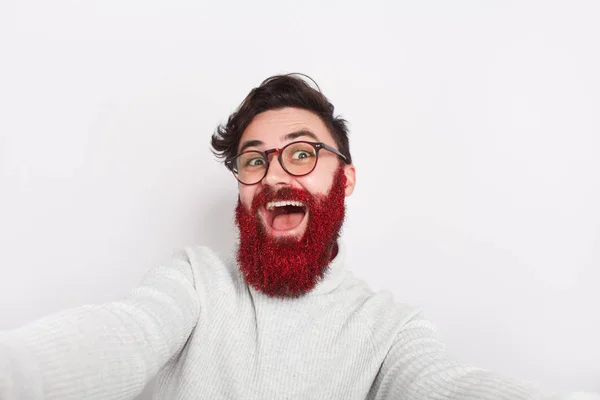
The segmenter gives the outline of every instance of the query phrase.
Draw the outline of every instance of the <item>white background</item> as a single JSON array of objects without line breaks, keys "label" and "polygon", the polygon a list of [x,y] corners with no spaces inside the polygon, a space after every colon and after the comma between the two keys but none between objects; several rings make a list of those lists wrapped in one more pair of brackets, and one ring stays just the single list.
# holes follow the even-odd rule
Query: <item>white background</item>
[{"label": "white background", "polygon": [[298,71],[311,75],[350,124],[352,150],[358,177],[357,189],[348,202],[348,218],[344,233],[352,270],[376,289],[389,289],[398,301],[421,306],[438,327],[453,354],[461,360],[552,389],[600,390],[600,156],[600,3],[596,1],[496,1],[328,2],[258,2],[147,1],[1,1],[0,16],[0,329],[9,329],[70,306],[119,299],[138,283],[145,272],[185,245],[203,244],[227,252],[236,238],[232,221],[237,192],[236,182],[209,152],[209,138],[218,123],[223,122],[250,90],[271,74]]}]

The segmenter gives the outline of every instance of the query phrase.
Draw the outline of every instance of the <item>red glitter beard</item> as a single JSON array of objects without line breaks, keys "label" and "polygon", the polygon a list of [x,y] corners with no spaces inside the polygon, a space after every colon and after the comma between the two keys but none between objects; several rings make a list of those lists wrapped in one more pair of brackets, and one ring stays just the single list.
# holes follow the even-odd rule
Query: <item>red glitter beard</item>
[{"label": "red glitter beard", "polygon": [[[235,217],[239,230],[240,245],[238,251],[237,260],[247,283],[256,289],[272,297],[299,297],[312,290],[324,275],[331,260],[345,216],[345,190],[346,178],[343,168],[339,168],[334,177],[332,187],[327,195],[314,196],[305,190],[287,187],[276,191],[266,186],[253,200],[250,213],[238,200]],[[309,219],[302,238],[276,238],[267,236],[258,212],[258,208],[275,199],[280,200],[298,200],[306,205]]]}]

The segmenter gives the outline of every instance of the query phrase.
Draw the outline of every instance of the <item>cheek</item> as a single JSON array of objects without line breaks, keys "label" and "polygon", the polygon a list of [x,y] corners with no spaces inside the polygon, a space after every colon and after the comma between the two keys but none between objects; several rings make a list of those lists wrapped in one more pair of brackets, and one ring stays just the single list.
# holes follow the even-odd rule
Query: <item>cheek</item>
[{"label": "cheek", "polygon": [[333,180],[333,172],[328,170],[316,170],[310,174],[304,177],[301,177],[297,179],[301,186],[306,190],[312,194],[327,194],[332,184]]},{"label": "cheek", "polygon": [[256,192],[256,185],[252,186],[247,186],[239,184],[238,188],[240,201],[244,207],[248,210],[250,210],[253,199]]}]

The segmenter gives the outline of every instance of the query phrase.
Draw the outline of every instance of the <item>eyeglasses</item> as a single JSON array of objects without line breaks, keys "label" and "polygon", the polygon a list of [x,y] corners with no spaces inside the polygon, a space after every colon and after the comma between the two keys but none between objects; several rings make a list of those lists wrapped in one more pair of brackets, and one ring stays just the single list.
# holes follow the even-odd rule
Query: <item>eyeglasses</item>
[{"label": "eyeglasses", "polygon": [[269,155],[272,153],[277,153],[279,162],[283,169],[289,174],[293,176],[303,176],[312,172],[316,167],[320,150],[325,149],[335,154],[348,163],[347,158],[337,150],[321,142],[315,142],[297,141],[288,144],[280,149],[276,148],[263,151],[253,150],[244,152],[231,159],[225,161],[225,165],[233,174],[240,183],[247,185],[251,185],[259,183],[266,176],[269,166]]}]

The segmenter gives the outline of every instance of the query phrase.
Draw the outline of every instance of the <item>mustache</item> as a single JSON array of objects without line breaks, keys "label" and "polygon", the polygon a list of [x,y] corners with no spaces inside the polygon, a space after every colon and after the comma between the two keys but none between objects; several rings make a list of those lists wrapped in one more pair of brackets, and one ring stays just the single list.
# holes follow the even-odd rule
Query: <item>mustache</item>
[{"label": "mustache", "polygon": [[252,204],[252,209],[256,211],[259,207],[263,206],[272,201],[282,201],[291,200],[303,202],[306,206],[310,206],[314,201],[314,196],[304,189],[288,187],[284,187],[280,189],[276,190],[270,187],[266,187],[254,197]]}]

